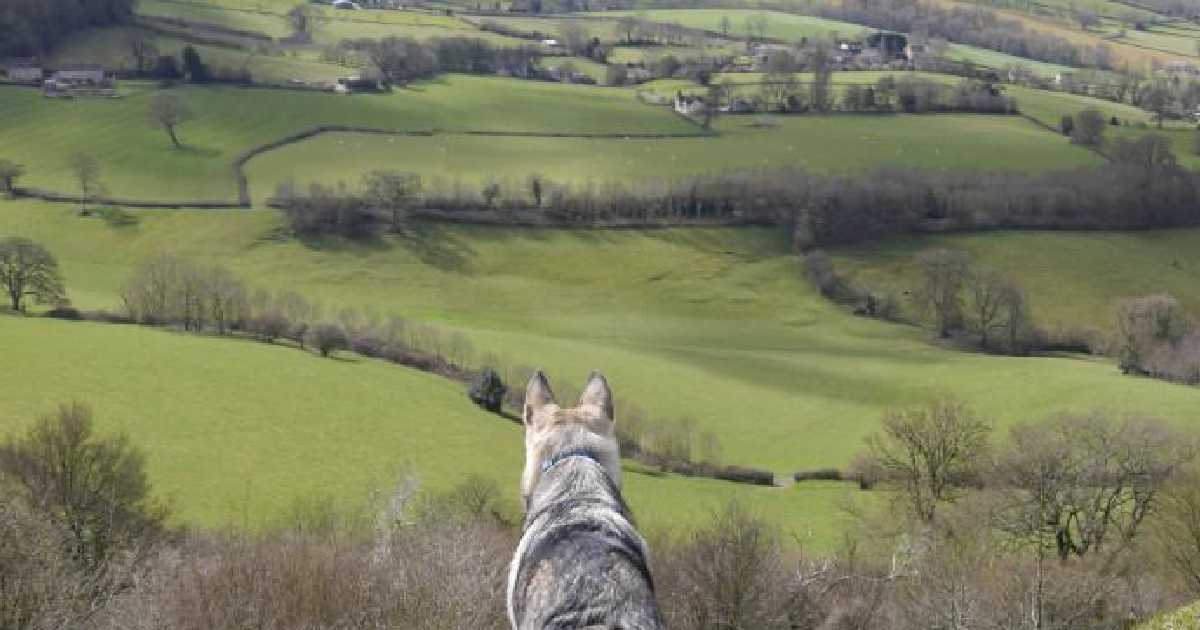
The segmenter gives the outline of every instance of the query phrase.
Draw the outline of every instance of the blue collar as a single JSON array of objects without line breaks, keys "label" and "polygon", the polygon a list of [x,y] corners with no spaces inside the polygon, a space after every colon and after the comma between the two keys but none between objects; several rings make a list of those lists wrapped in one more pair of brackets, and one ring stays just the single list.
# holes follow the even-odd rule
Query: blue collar
[{"label": "blue collar", "polygon": [[604,467],[599,459],[599,455],[592,449],[586,448],[576,448],[557,453],[545,462],[542,467],[542,473],[544,474],[558,464],[567,459],[579,457],[589,459]]}]

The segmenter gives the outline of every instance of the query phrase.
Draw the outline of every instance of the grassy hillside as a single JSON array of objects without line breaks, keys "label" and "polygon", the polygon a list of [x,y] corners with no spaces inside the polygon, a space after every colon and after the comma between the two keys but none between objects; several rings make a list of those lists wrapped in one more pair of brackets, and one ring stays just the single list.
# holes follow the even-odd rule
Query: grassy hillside
[{"label": "grassy hillside", "polygon": [[318,124],[345,124],[407,130],[444,129],[549,132],[687,132],[695,129],[664,110],[642,106],[629,91],[486,77],[451,76],[387,94],[350,96],[227,87],[182,87],[175,90],[197,116],[180,130],[185,150],[174,149],[163,132],[150,126],[146,117],[152,86],[131,82],[122,83],[125,99],[46,100],[35,90],[12,87],[0,88],[0,135],[6,139],[3,156],[28,166],[27,185],[59,190],[74,189],[66,158],[75,151],[90,151],[103,158],[103,179],[115,196],[161,199],[233,199],[237,195],[231,165],[236,156],[249,148]]},{"label": "grassy hillside", "polygon": [[1192,313],[1200,313],[1200,230],[1175,230],[1128,233],[1019,232],[895,239],[867,246],[837,250],[837,265],[869,285],[908,288],[913,282],[912,254],[927,247],[947,247],[967,250],[979,261],[1007,272],[1029,292],[1036,317],[1044,323],[1109,329],[1115,302],[1121,298],[1165,291],[1179,298]]},{"label": "grassy hillside", "polygon": [[[50,62],[55,64],[76,63],[100,63],[112,69],[130,69],[134,63],[129,52],[128,38],[135,36],[153,44],[161,54],[179,55],[186,46],[192,45],[207,65],[220,69],[248,69],[255,81],[270,83],[283,83],[293,79],[316,82],[331,82],[351,71],[345,67],[320,61],[315,52],[302,50],[281,51],[273,53],[260,51],[256,48],[240,49],[192,43],[179,38],[134,27],[95,29],[78,34],[54,52]],[[125,82],[122,87],[128,88],[131,83]]]},{"label": "grassy hillside", "polygon": [[1138,630],[1195,630],[1200,629],[1200,602],[1172,612],[1160,615],[1138,626]]},{"label": "grassy hillside", "polygon": [[638,402],[657,417],[689,417],[720,438],[724,460],[779,470],[845,465],[888,407],[921,403],[946,392],[972,402],[1002,425],[1066,409],[1110,408],[1142,411],[1189,423],[1200,421],[1200,390],[1122,376],[1110,363],[1067,359],[1005,359],[949,352],[927,345],[924,331],[851,317],[818,297],[806,283],[782,233],[766,229],[627,231],[541,231],[429,226],[405,236],[360,245],[332,239],[305,244],[277,236],[275,215],[264,212],[147,212],[137,227],[111,228],[97,219],[79,219],[69,207],[11,202],[0,205],[0,234],[22,234],[43,242],[62,259],[73,300],[83,307],[115,306],[117,289],[131,266],[146,255],[164,250],[223,263],[264,286],[291,288],[321,300],[329,310],[346,304],[441,324],[469,335],[479,352],[493,352],[509,364],[540,365],[567,378],[582,379],[590,369],[602,368],[625,398]]},{"label": "grassy hillside", "polygon": [[[148,456],[149,473],[158,493],[171,500],[181,521],[211,526],[261,527],[281,518],[299,503],[330,498],[342,509],[356,508],[373,491],[387,489],[403,471],[415,472],[423,489],[444,490],[475,473],[495,480],[515,511],[524,452],[520,426],[474,408],[459,385],[435,376],[355,357],[328,360],[292,349],[238,340],[184,335],[136,327],[61,322],[0,316],[0,337],[4,342],[6,360],[22,367],[20,377],[0,380],[0,435],[17,431],[63,402],[79,399],[93,406],[99,432],[125,431]],[[826,549],[837,542],[838,504],[851,493],[845,485],[811,486],[789,490],[757,489],[725,483],[630,472],[626,473],[626,495],[640,520],[650,530],[679,528],[733,497],[787,529],[806,544]]]},{"label": "grassy hillside", "polygon": [[[361,174],[381,164],[434,177],[477,182],[491,178],[508,179],[521,186],[527,175],[537,172],[559,181],[598,182],[644,178],[670,178],[710,172],[744,171],[764,168],[801,167],[818,172],[854,173],[881,166],[902,164],[915,167],[952,168],[970,164],[978,168],[1036,171],[1098,163],[1098,157],[1018,117],[955,115],[881,117],[840,115],[831,117],[805,116],[775,118],[777,127],[754,127],[755,117],[726,117],[715,123],[720,138],[644,139],[493,138],[444,135],[422,139],[358,134],[328,134],[255,158],[247,167],[256,199],[271,194],[276,183],[285,179],[357,182]],[[329,155],[345,156],[331,164]],[[990,148],[985,154],[977,150],[982,144]]]}]

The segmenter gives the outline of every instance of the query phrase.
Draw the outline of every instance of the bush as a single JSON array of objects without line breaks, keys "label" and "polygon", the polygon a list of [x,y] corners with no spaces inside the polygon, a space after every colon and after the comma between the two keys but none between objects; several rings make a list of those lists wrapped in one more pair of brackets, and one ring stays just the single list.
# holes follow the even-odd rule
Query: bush
[{"label": "bush", "polygon": [[83,314],[77,309],[67,306],[59,306],[46,312],[46,317],[72,321],[79,321],[85,318]]},{"label": "bush", "polygon": [[316,349],[323,357],[327,357],[338,350],[344,350],[349,348],[349,340],[344,330],[339,325],[328,323],[316,325],[308,334],[309,344]]},{"label": "bush", "polygon": [[818,469],[814,470],[800,471],[794,473],[793,478],[795,482],[813,481],[842,481],[844,478],[841,472],[837,469]]},{"label": "bush", "polygon": [[145,547],[159,541],[166,532],[167,509],[150,497],[150,485],[146,477],[144,455],[130,444],[124,435],[94,437],[91,409],[79,402],[61,406],[57,412],[42,417],[24,434],[0,446],[0,482],[7,480],[29,504],[38,506],[53,523],[69,534],[66,541],[69,555],[94,572],[121,552]]},{"label": "bush", "polygon": [[68,555],[67,534],[34,508],[13,489],[0,485],[0,628],[20,630],[59,626],[79,613],[84,601],[79,596],[83,580]]},{"label": "bush", "polygon": [[477,405],[494,413],[500,413],[507,388],[497,372],[490,368],[486,368],[476,376],[471,385],[468,394],[471,400]]}]

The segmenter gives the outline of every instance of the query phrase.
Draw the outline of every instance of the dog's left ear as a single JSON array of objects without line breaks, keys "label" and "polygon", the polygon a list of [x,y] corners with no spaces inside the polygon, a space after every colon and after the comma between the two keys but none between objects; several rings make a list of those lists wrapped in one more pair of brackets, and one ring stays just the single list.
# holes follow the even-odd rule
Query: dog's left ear
[{"label": "dog's left ear", "polygon": [[598,372],[593,372],[590,376],[579,401],[579,405],[593,405],[602,409],[609,420],[614,419],[613,398],[612,392],[604,376]]}]

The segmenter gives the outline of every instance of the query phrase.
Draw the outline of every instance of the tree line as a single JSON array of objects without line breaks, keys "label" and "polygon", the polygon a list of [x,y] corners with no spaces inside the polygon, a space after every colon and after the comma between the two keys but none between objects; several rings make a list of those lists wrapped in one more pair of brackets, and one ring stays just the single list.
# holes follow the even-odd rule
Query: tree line
[{"label": "tree line", "polygon": [[72,34],[85,28],[109,26],[128,23],[131,19],[136,0],[6,0],[0,11],[0,56],[37,56],[48,53]]},{"label": "tree line", "polygon": [[488,179],[482,182],[450,181],[407,173],[392,173],[408,184],[381,196],[368,181],[359,186],[281,183],[270,203],[281,210],[291,230],[299,235],[336,234],[361,237],[387,227],[400,230],[409,215],[486,217],[489,222],[535,222],[565,225],[688,223],[710,221],[771,224],[790,229],[797,250],[804,251],[826,245],[859,242],[889,235],[924,231],[1009,228],[1130,229],[1188,226],[1200,223],[1200,177],[1179,165],[1165,137],[1150,133],[1135,140],[1121,139],[1103,145],[1110,162],[1100,166],[1038,173],[979,172],[966,170],[934,171],[897,167],[880,168],[863,175],[823,175],[792,168],[697,176],[674,180],[568,183],[533,174],[522,181]]},{"label": "tree line", "polygon": [[442,73],[501,74],[523,77],[529,76],[535,72],[534,67],[543,55],[541,49],[534,45],[496,46],[480,38],[466,37],[440,37],[423,40],[406,37],[389,36],[381,39],[344,39],[334,48],[326,52],[326,57],[341,62],[367,66],[377,71],[381,80],[390,85],[403,86],[414,80],[432,77]]}]

